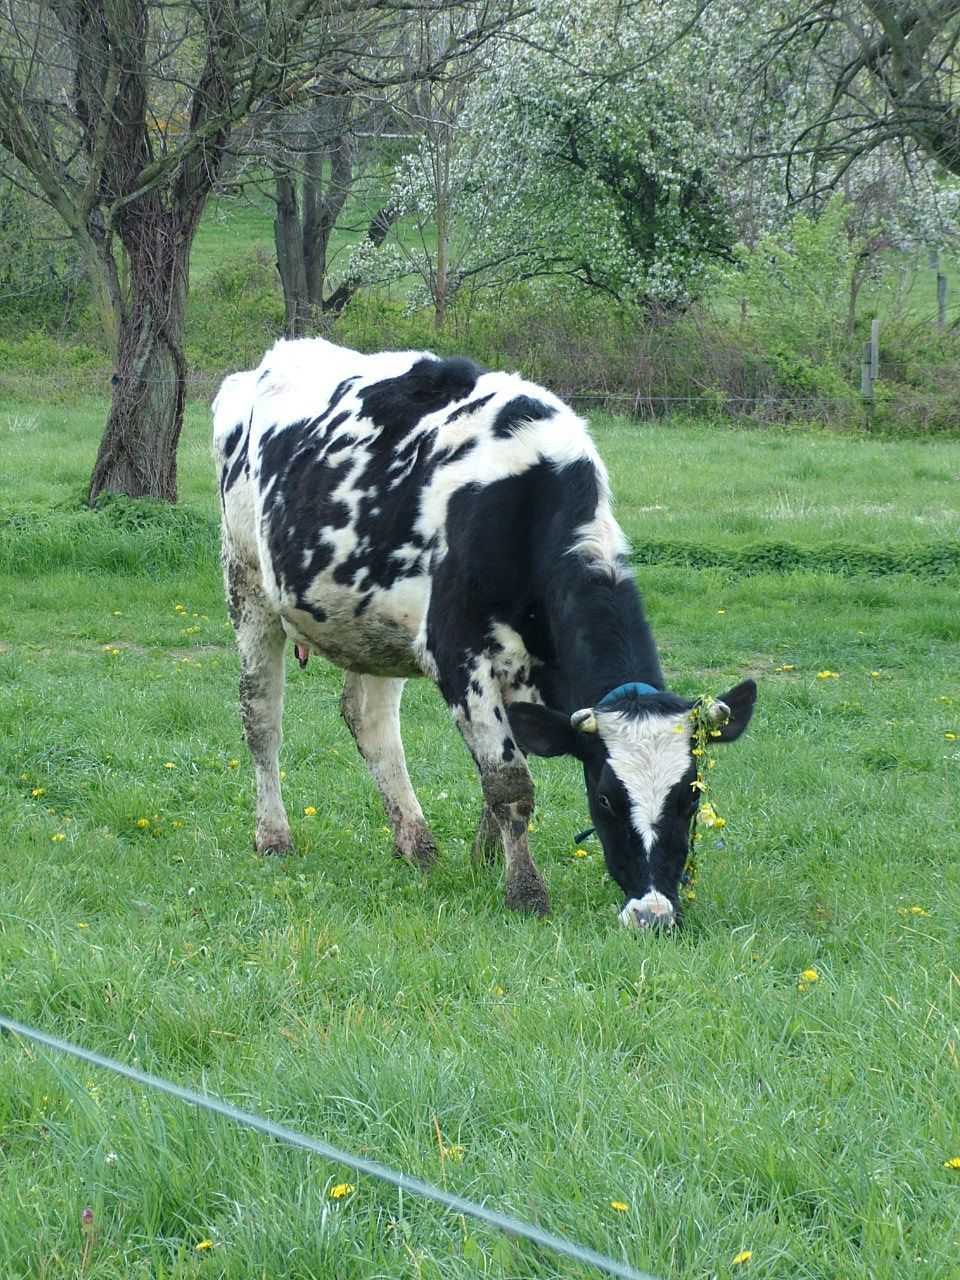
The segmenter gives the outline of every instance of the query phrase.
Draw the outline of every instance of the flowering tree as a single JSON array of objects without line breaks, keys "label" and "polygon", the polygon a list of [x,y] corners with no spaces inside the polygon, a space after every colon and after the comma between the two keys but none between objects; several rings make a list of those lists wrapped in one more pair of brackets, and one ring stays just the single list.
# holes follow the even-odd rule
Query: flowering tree
[{"label": "flowering tree", "polygon": [[[674,304],[696,289],[705,261],[728,253],[729,235],[717,179],[718,154],[701,136],[688,97],[688,81],[677,71],[672,47],[682,30],[679,12],[630,1],[589,0],[576,6],[540,4],[511,35],[501,40],[453,102],[443,104],[400,175],[395,199],[422,229],[410,260],[437,306],[439,282],[447,299],[469,282],[496,286],[509,279],[558,274],[624,299]],[[434,219],[428,235],[433,210],[443,207],[442,236]]]}]

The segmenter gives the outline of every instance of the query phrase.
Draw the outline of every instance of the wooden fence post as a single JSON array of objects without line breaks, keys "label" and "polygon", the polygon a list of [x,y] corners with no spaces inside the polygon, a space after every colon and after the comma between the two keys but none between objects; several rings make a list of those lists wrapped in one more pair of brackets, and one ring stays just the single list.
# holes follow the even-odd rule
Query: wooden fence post
[{"label": "wooden fence post", "polygon": [[861,398],[866,403],[872,403],[874,398],[873,380],[871,376],[872,358],[872,342],[868,341],[863,344],[861,364]]}]

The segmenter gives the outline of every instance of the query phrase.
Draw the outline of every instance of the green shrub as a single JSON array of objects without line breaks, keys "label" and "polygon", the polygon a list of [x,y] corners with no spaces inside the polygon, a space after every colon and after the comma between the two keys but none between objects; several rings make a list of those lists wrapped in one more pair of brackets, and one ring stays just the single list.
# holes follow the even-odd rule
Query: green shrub
[{"label": "green shrub", "polygon": [[48,374],[61,370],[68,371],[89,370],[105,363],[105,353],[96,347],[82,342],[63,342],[37,329],[18,339],[0,339],[0,370],[34,374]]},{"label": "green shrub", "polygon": [[282,335],[284,324],[284,305],[272,258],[261,249],[254,249],[225,261],[202,287],[192,291],[188,301],[186,352],[188,363],[192,369],[217,375],[237,369],[256,366],[265,350]]},{"label": "green shrub", "polygon": [[0,179],[0,314],[6,327],[17,326],[62,330],[74,320],[86,301],[88,292],[83,265],[62,224],[43,202],[26,194],[7,180]]}]

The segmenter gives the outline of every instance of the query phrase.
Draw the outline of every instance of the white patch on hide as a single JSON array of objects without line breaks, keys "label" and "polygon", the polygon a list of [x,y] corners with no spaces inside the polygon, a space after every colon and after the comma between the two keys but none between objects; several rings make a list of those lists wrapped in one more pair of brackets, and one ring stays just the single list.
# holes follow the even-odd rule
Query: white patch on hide
[{"label": "white patch on hide", "polygon": [[689,769],[691,761],[691,727],[688,714],[638,716],[615,712],[597,711],[598,730],[608,750],[610,766],[624,787],[630,801],[632,822],[648,853],[653,849],[655,830],[668,795]]},{"label": "white patch on hide", "polygon": [[605,575],[610,575],[616,583],[628,576],[624,562],[629,550],[626,538],[611,512],[608,495],[602,492],[594,519],[583,524],[575,532],[576,540],[567,553],[578,556]]}]

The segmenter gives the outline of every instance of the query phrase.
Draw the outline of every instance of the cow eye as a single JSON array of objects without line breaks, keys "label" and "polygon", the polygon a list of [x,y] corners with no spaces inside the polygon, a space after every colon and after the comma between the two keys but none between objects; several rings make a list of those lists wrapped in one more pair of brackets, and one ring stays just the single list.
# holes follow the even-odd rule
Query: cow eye
[{"label": "cow eye", "polygon": [[598,802],[604,810],[612,812],[613,807],[607,795],[601,793],[598,796]]}]

